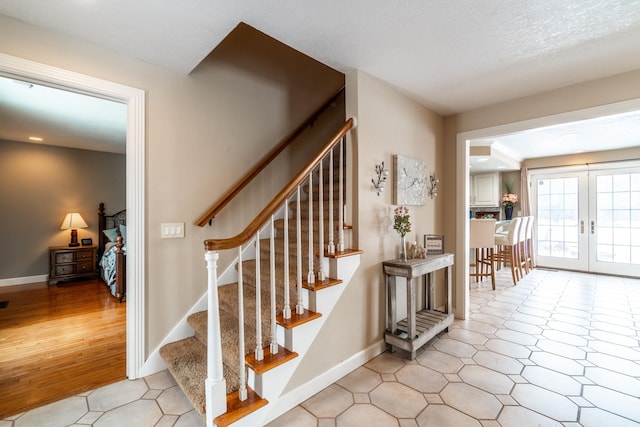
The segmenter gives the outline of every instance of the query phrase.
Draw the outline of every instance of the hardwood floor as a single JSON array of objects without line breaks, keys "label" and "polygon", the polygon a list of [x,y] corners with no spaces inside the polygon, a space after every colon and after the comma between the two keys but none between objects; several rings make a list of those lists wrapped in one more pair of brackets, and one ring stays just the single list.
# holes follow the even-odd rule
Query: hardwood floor
[{"label": "hardwood floor", "polygon": [[96,280],[73,282],[50,286],[45,283],[5,287],[0,287],[0,307],[2,302],[8,302],[6,308],[0,308],[0,414],[0,419],[126,378],[126,303],[119,303],[110,294],[102,281]]}]

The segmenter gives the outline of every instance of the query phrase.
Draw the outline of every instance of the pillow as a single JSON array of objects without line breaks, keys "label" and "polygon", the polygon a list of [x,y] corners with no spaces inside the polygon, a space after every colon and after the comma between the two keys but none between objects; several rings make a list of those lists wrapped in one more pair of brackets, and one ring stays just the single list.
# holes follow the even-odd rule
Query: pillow
[{"label": "pillow", "polygon": [[109,241],[114,242],[116,241],[118,234],[118,230],[115,228],[111,229],[109,229],[103,230],[104,235],[106,236]]},{"label": "pillow", "polygon": [[120,233],[123,239],[123,244],[126,244],[127,238],[127,234],[126,225],[121,224],[119,227]]}]

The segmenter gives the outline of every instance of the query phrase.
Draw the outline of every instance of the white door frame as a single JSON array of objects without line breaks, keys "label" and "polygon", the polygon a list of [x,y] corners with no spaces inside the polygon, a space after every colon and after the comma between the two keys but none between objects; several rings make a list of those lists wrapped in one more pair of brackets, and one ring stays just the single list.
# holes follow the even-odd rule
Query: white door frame
[{"label": "white door frame", "polygon": [[468,240],[469,230],[468,226],[469,210],[469,140],[484,138],[490,139],[492,136],[508,133],[592,118],[638,110],[640,109],[640,98],[631,100],[541,117],[480,129],[457,133],[456,138],[456,242],[455,246],[456,256],[456,276],[454,305],[456,318],[463,319],[468,318],[469,300],[469,249]]},{"label": "white door frame", "polygon": [[145,91],[115,83],[0,53],[0,73],[25,78],[42,83],[124,103],[127,105],[126,172],[126,200],[128,229],[127,240],[127,254],[126,353],[126,372],[129,379],[139,378],[139,371],[144,362],[146,337],[145,332],[145,285],[146,281],[145,246],[145,126]]}]

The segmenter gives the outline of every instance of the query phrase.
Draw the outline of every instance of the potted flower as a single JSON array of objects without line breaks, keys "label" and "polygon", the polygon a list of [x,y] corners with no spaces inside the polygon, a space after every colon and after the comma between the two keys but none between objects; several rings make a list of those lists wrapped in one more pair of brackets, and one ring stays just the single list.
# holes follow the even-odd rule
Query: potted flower
[{"label": "potted flower", "polygon": [[403,206],[399,206],[394,209],[394,221],[393,226],[394,230],[400,234],[401,240],[401,254],[400,261],[407,261],[406,243],[405,235],[411,231],[411,225],[409,211],[407,207]]},{"label": "potted flower", "polygon": [[505,182],[505,187],[507,191],[501,198],[501,203],[504,208],[505,212],[505,216],[507,220],[511,220],[513,212],[513,207],[518,201],[518,196],[515,194],[513,194],[513,180],[509,180]]}]

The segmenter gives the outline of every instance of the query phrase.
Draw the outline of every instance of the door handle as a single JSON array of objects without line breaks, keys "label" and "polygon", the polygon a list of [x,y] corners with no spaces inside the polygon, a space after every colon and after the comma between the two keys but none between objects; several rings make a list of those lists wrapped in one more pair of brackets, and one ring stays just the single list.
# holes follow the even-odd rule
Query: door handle
[{"label": "door handle", "polygon": [[582,221],[584,220],[580,221],[580,233],[583,234],[584,234],[584,221]]},{"label": "door handle", "polygon": [[595,232],[595,221],[591,221],[591,234],[594,234]]}]

